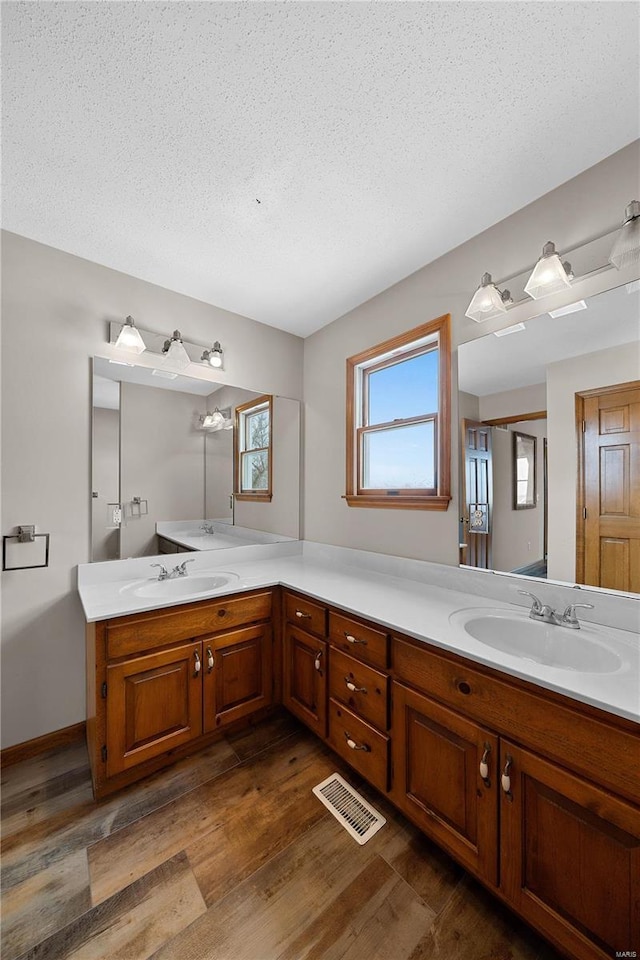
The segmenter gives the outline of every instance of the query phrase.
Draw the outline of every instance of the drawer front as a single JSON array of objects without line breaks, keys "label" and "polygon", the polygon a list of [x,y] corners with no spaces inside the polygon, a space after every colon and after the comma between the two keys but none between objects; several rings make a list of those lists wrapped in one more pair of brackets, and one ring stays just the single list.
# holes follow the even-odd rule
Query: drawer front
[{"label": "drawer front", "polygon": [[[637,804],[640,800],[640,767],[629,760],[640,752],[640,731],[636,734],[598,720],[595,716],[579,713],[580,704],[564,706],[534,692],[484,674],[463,663],[447,659],[429,649],[398,638],[393,638],[393,669],[396,678],[475,719],[499,733],[510,737],[590,779],[594,779]],[[598,765],[594,769],[594,756]]]},{"label": "drawer front", "polygon": [[310,600],[287,593],[285,597],[285,614],[287,621],[306,631],[321,637],[326,637],[326,608]]},{"label": "drawer front", "polygon": [[353,711],[382,731],[388,730],[388,676],[334,648],[330,652],[330,696],[346,705]]},{"label": "drawer front", "polygon": [[331,611],[329,618],[329,634],[332,644],[342,651],[380,669],[386,669],[388,665],[388,635],[382,630],[377,630],[370,626]]},{"label": "drawer front", "polygon": [[378,731],[336,700],[329,699],[329,742],[333,749],[373,785],[385,793],[388,789],[389,753],[390,738]]},{"label": "drawer front", "polygon": [[115,659],[172,643],[271,618],[272,595],[269,591],[253,594],[246,594],[156,611],[144,614],[118,618],[107,622],[105,629],[108,659]]}]

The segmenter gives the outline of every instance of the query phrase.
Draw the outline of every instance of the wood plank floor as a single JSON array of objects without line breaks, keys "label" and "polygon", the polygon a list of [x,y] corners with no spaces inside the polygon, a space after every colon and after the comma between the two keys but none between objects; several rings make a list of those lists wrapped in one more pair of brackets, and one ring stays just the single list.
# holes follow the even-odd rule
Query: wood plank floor
[{"label": "wood plank floor", "polygon": [[[476,883],[293,719],[284,713],[245,732],[228,738],[97,805],[92,799],[86,749],[75,744],[7,768],[2,772],[2,959],[11,960],[309,960],[559,960],[556,953]],[[358,846],[311,793],[311,788],[337,770],[383,813],[388,823],[365,846]]]}]

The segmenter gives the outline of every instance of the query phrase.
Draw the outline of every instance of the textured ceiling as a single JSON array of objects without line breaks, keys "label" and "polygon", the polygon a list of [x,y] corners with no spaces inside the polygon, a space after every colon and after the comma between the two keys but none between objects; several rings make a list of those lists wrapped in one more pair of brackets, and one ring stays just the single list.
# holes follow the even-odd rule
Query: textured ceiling
[{"label": "textured ceiling", "polygon": [[638,137],[638,7],[635,3],[583,2],[270,3],[36,2],[3,2],[3,149],[4,225],[7,229],[303,336],[315,330]]}]

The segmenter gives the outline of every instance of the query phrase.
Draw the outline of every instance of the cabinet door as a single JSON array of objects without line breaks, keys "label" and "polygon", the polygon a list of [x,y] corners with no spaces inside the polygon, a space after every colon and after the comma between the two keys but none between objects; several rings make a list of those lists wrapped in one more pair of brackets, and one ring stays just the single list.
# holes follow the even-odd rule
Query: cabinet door
[{"label": "cabinet door", "polygon": [[327,732],[327,643],[287,624],[285,629],[283,659],[283,704],[317,734],[324,738]]},{"label": "cabinet door", "polygon": [[107,777],[119,773],[201,735],[202,729],[202,643],[192,642],[157,653],[134,657],[120,663],[109,665],[107,669],[108,695],[106,705],[107,755]]},{"label": "cabinet door", "polygon": [[[498,738],[475,723],[394,681],[393,686],[393,746],[392,798],[423,831],[434,839],[474,873],[493,883],[497,883],[498,847],[498,785],[496,781],[498,754]],[[480,762],[486,763],[488,768],[486,779],[481,775]]]},{"label": "cabinet door", "polygon": [[510,792],[501,791],[501,888],[523,917],[579,960],[603,960],[625,951],[637,950],[640,943],[640,810],[525,750],[502,740],[501,747],[501,765],[509,764]]},{"label": "cabinet door", "polygon": [[269,705],[272,701],[272,628],[265,624],[203,639],[204,697],[204,733],[211,732]]}]

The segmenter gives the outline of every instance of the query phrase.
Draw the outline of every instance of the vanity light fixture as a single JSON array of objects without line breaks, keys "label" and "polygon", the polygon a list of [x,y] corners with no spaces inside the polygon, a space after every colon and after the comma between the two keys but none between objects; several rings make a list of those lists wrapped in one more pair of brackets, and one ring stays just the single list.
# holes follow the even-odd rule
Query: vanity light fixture
[{"label": "vanity light fixture", "polygon": [[480,322],[497,317],[507,312],[507,305],[513,302],[509,290],[500,291],[492,280],[490,273],[484,273],[480,285],[475,292],[465,315],[476,322]]},{"label": "vanity light fixture", "polygon": [[558,292],[570,286],[573,274],[570,264],[559,257],[553,242],[549,241],[543,247],[542,255],[538,260],[524,289],[529,296],[536,300],[553,293]]},{"label": "vanity light fixture", "polygon": [[206,363],[215,368],[221,368],[223,364],[223,352],[219,341],[215,341],[211,350],[205,350],[201,356],[201,360]]},{"label": "vanity light fixture", "polygon": [[146,346],[140,333],[136,328],[132,316],[127,316],[118,336],[115,343],[115,347],[135,353],[140,354],[146,350]]},{"label": "vanity light fixture", "polygon": [[549,311],[549,316],[553,318],[559,317],[583,310],[587,309],[587,304],[584,300],[580,300],[566,306],[558,308],[559,309]]},{"label": "vanity light fixture", "polygon": [[180,370],[186,368],[191,362],[190,358],[184,346],[181,335],[179,330],[174,330],[173,334],[170,340],[165,341],[163,349],[164,359],[163,366]]},{"label": "vanity light fixture", "polygon": [[200,422],[201,428],[212,432],[220,430],[228,430],[233,428],[233,421],[230,414],[230,408],[221,412],[217,406],[213,412],[209,412],[199,418]]},{"label": "vanity light fixture", "polygon": [[619,270],[640,261],[640,201],[634,200],[625,207],[624,221],[610,254],[609,262]]}]

